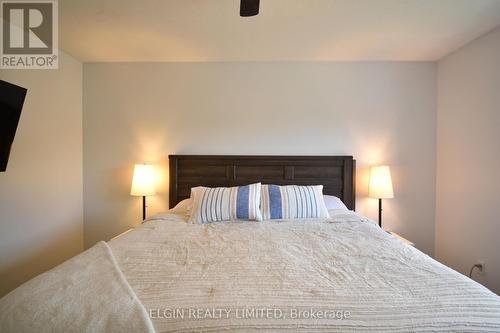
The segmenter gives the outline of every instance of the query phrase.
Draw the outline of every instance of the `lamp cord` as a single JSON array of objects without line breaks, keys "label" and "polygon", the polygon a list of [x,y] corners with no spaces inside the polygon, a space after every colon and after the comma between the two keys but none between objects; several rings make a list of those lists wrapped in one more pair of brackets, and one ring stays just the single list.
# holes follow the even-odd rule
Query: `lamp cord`
[{"label": "lamp cord", "polygon": [[472,275],[474,268],[478,268],[481,269],[482,265],[480,264],[476,264],[472,266],[469,273],[469,278],[472,278]]}]

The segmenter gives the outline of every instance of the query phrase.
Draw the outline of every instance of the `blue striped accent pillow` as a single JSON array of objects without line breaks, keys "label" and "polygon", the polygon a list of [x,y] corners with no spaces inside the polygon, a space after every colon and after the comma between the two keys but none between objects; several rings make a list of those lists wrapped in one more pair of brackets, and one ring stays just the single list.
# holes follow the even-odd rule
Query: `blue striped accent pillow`
[{"label": "blue striped accent pillow", "polygon": [[236,187],[220,187],[216,188],[196,187],[191,189],[191,197],[193,200],[193,205],[191,213],[190,221],[196,223],[207,223],[220,221],[239,220],[249,220],[262,221],[260,210],[261,192],[261,184],[257,183],[244,186]]},{"label": "blue striped accent pillow", "polygon": [[288,186],[268,185],[262,185],[261,212],[263,220],[274,219],[288,219],[311,218],[330,218],[329,214],[324,202],[323,195],[323,185],[306,186],[286,185]]}]

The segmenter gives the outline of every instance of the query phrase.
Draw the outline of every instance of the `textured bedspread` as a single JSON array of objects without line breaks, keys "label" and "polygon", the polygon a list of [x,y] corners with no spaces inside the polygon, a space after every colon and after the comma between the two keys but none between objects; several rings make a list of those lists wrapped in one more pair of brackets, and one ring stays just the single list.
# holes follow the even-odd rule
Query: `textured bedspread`
[{"label": "textured bedspread", "polygon": [[124,278],[107,244],[101,242],[86,251],[49,271],[34,278],[0,299],[0,332],[4,333],[83,332],[107,332],[111,333],[138,332],[154,332],[153,326],[144,308]]},{"label": "textured bedspread", "polygon": [[205,225],[186,224],[180,215],[168,214],[152,219],[134,231],[110,242],[110,246],[126,278],[150,315],[157,332],[184,331],[285,331],[341,331],[420,332],[453,331],[473,332],[500,331],[500,298],[482,286],[399,241],[357,215],[346,212],[334,214],[331,220],[315,221],[309,220],[299,221],[235,223],[217,223]]}]

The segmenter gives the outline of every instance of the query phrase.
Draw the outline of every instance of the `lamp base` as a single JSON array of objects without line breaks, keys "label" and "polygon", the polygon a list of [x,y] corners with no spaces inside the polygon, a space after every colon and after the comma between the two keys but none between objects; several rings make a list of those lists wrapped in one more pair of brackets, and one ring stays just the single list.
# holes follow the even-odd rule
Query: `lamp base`
[{"label": "lamp base", "polygon": [[143,223],[146,218],[146,196],[143,196],[143,197],[142,201],[143,205],[142,221]]},{"label": "lamp base", "polygon": [[380,228],[382,228],[382,199],[379,198],[379,208],[378,223]]}]

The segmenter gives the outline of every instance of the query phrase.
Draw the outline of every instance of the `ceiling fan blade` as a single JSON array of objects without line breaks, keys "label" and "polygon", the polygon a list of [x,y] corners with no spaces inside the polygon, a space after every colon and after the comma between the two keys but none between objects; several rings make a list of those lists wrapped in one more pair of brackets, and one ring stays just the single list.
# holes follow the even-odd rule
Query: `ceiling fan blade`
[{"label": "ceiling fan blade", "polygon": [[259,6],[260,0],[241,0],[240,7],[240,16],[245,17],[254,16],[258,14],[259,12]]}]

